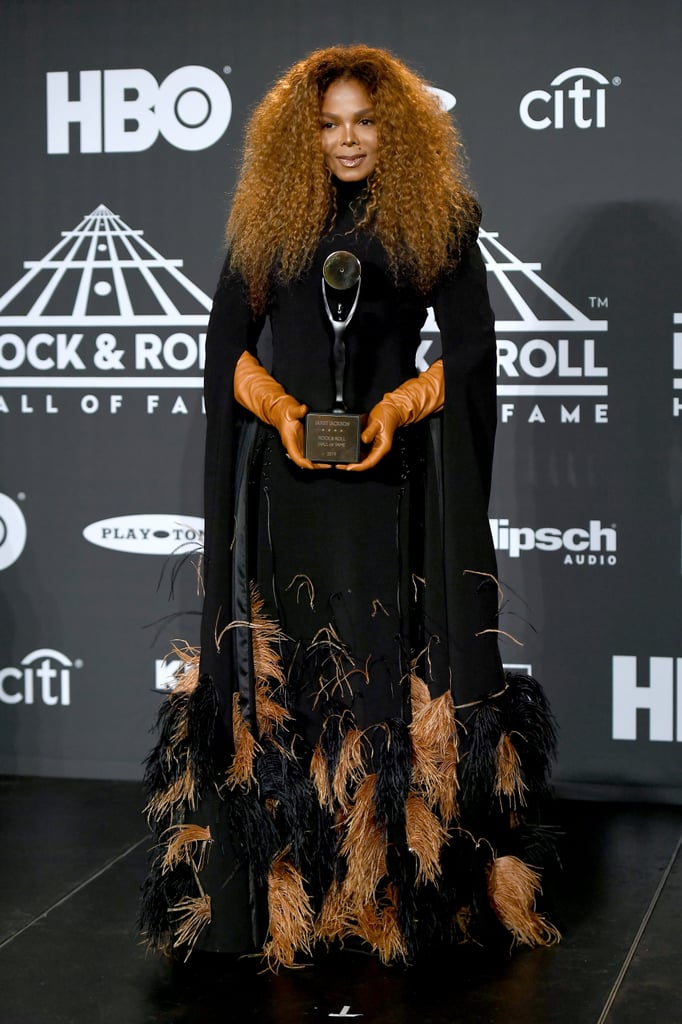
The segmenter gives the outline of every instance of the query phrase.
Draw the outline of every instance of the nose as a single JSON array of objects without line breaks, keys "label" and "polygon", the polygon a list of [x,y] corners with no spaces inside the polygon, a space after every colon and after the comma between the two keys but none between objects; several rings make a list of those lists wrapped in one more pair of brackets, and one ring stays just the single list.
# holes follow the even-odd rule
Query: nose
[{"label": "nose", "polygon": [[350,123],[345,126],[345,127],[342,145],[351,146],[357,144],[357,139],[355,133],[355,128],[354,124]]}]

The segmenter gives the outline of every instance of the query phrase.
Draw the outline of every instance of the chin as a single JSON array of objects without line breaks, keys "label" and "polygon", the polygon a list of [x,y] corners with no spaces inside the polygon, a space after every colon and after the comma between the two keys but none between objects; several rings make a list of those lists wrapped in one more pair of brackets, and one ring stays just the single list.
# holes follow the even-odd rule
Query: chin
[{"label": "chin", "polygon": [[360,181],[366,179],[371,172],[363,162],[356,167],[350,168],[338,166],[334,169],[333,173],[339,180],[347,182]]},{"label": "chin", "polygon": [[368,176],[358,168],[359,169],[345,169],[341,172],[337,172],[335,175],[339,181],[350,182],[363,180]]}]

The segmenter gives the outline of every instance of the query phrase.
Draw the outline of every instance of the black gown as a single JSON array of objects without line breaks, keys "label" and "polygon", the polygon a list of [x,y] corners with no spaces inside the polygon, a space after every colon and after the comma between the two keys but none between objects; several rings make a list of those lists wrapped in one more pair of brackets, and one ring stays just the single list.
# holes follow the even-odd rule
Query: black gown
[{"label": "black gown", "polygon": [[236,361],[245,349],[255,353],[265,319],[252,317],[241,280],[225,269],[216,294],[207,340],[204,607],[201,652],[186,652],[186,669],[162,711],[159,743],[147,762],[148,811],[160,841],[144,893],[142,923],[151,944],[189,955],[193,948],[235,952],[262,949],[270,963],[290,965],[320,942],[363,940],[386,961],[412,958],[438,944],[509,936],[532,945],[555,941],[558,933],[534,908],[541,855],[550,843],[535,819],[535,806],[544,793],[555,739],[551,716],[540,686],[528,677],[504,674],[497,644],[498,584],[487,514],[495,427],[495,338],[483,264],[474,238],[428,297],[394,281],[384,250],[372,232],[355,228],[363,185],[338,185],[335,229],[320,243],[309,270],[294,283],[273,286],[267,313],[272,333],[272,376],[313,411],[328,411],[333,404],[332,333],[322,302],[321,264],[336,249],[350,250],[362,261],[359,304],[347,332],[346,402],[350,410],[364,413],[415,372],[415,356],[428,306],[432,304],[441,333],[445,380],[445,410],[396,433],[391,453],[365,473],[300,469],[288,459],[277,434],[234,402],[232,382]]}]

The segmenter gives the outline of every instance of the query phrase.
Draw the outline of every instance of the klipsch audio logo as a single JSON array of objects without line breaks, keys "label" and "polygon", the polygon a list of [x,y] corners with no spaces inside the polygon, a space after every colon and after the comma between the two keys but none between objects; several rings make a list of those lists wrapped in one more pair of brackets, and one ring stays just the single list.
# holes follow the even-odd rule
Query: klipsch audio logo
[{"label": "klipsch audio logo", "polygon": [[622,80],[617,76],[610,81],[601,73],[587,67],[574,67],[559,74],[551,81],[549,89],[534,89],[522,97],[519,107],[520,120],[528,128],[534,130],[554,129],[559,130],[569,126],[574,126],[579,129],[602,128],[606,127],[606,90],[609,85],[619,86]]},{"label": "klipsch audio logo", "polygon": [[102,204],[72,229],[62,233],[62,239],[41,259],[25,261],[25,274],[0,297],[0,373],[4,375],[0,395],[0,412],[59,414],[62,404],[78,405],[84,414],[114,414],[131,405],[150,415],[159,410],[175,414],[188,414],[188,391],[200,411],[206,323],[212,300],[181,271],[182,259],[167,259],[146,240],[142,231],[131,228]]},{"label": "klipsch audio logo", "polygon": [[[673,336],[673,370],[675,375],[673,379],[673,389],[676,393],[673,397],[673,416],[678,417],[682,416],[682,331],[675,330]],[[674,313],[674,326],[682,326],[682,313]]]},{"label": "klipsch audio logo", "polygon": [[71,669],[83,667],[79,658],[73,661],[57,650],[45,648],[32,651],[23,658],[19,667],[9,667],[0,669],[0,702],[7,704],[21,704],[32,705],[38,703],[49,706],[68,706],[71,702]]},{"label": "klipsch audio logo", "polygon": [[204,529],[203,519],[199,517],[164,514],[139,514],[110,518],[93,523],[84,528],[83,537],[91,543],[115,551],[138,554],[162,555],[183,554],[200,549],[203,543]]},{"label": "klipsch audio logo", "polygon": [[210,147],[220,139],[229,125],[232,105],[228,87],[217,73],[203,66],[184,66],[170,73],[160,84],[148,70],[140,68],[80,71],[77,81],[65,71],[49,72],[46,76],[47,111],[47,153],[52,154],[68,154],[72,145],[71,126],[78,126],[80,153],[137,152],[149,149],[161,134],[172,146],[182,150],[196,151]]},{"label": "klipsch audio logo", "polygon": [[497,551],[506,553],[510,558],[519,558],[524,551],[559,552],[565,565],[614,566],[617,560],[617,531],[615,525],[604,526],[600,520],[590,520],[585,526],[559,527],[542,526],[537,528],[512,525],[508,518],[492,518],[490,522],[494,546]]},{"label": "klipsch audio logo", "polygon": [[20,556],[24,548],[27,536],[27,530],[25,518],[19,506],[9,496],[0,493],[0,570],[4,569],[15,563]]},{"label": "klipsch audio logo", "polygon": [[[612,737],[616,740],[635,740],[639,738],[647,738],[652,741],[682,741],[682,658],[664,657],[649,657],[648,662],[648,679],[645,678],[646,670],[636,657],[619,655],[612,658]],[[638,734],[638,713],[639,709],[648,711],[648,737],[641,734],[643,722],[639,721],[640,730]]]}]

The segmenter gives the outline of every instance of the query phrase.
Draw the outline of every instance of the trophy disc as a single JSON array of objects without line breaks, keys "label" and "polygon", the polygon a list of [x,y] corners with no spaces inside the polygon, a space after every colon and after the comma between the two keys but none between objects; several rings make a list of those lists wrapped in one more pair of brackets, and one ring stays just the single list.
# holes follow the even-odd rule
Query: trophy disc
[{"label": "trophy disc", "polygon": [[355,255],[347,251],[335,251],[326,258],[323,267],[323,277],[328,286],[336,290],[346,290],[356,285],[359,281],[361,269],[360,261]]}]

